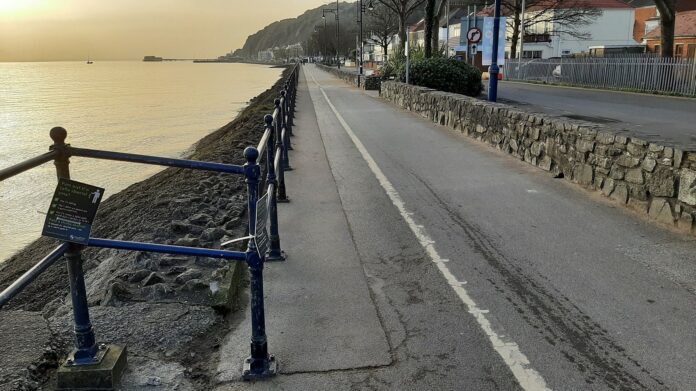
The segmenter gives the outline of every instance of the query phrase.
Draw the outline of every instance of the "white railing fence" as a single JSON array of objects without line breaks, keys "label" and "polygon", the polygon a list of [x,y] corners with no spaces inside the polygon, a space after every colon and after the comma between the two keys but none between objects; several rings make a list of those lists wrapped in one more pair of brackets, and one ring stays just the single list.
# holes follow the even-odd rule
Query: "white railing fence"
[{"label": "white railing fence", "polygon": [[643,92],[696,96],[696,59],[667,58],[651,57],[610,57],[608,58],[569,58],[547,59],[511,59],[506,61],[503,73],[506,80],[535,81],[553,84],[562,84],[611,89],[631,90]]}]

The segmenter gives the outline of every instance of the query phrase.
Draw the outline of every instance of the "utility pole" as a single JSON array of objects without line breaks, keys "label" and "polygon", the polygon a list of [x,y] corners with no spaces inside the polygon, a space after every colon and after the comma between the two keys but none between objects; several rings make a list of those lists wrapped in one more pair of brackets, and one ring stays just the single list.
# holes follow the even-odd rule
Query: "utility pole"
[{"label": "utility pole", "polygon": [[523,59],[524,42],[525,30],[524,24],[525,16],[526,0],[522,0],[521,14],[520,31],[520,37],[519,54],[518,59]]},{"label": "utility pole", "polygon": [[489,83],[488,100],[492,102],[497,102],[497,93],[499,69],[497,62],[498,56],[498,50],[500,26],[500,20],[501,0],[495,0],[495,6],[493,30],[492,51],[491,65],[489,67]]},{"label": "utility pole", "polygon": [[406,61],[405,80],[406,84],[409,84],[409,79],[410,57],[410,50],[409,45],[410,47],[409,31],[409,27],[407,24],[406,29],[406,42],[405,49]]},{"label": "utility pole", "polygon": [[443,0],[446,1],[446,18],[445,22],[446,26],[445,43],[445,58],[449,58],[449,43],[450,33],[449,28],[450,8],[450,4],[449,0]]},{"label": "utility pole", "polygon": [[340,37],[339,16],[339,2],[340,1],[336,0],[336,10],[335,14],[336,26],[336,30],[337,52],[337,66],[339,70],[341,66],[340,59]]}]

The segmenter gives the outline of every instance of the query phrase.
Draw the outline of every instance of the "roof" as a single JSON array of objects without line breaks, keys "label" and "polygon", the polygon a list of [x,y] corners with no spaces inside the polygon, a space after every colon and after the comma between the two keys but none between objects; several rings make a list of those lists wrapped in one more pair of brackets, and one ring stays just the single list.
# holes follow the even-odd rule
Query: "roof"
[{"label": "roof", "polygon": [[[675,37],[696,37],[696,10],[690,11],[677,13],[675,24]],[[661,27],[659,26],[646,34],[644,38],[647,39],[658,39],[661,35]]]},{"label": "roof", "polygon": [[[532,6],[528,7],[526,11],[531,12],[546,9],[552,6],[557,9],[572,8],[577,8],[582,5],[593,8],[602,9],[631,9],[635,7],[628,4],[628,3],[621,0],[548,0],[548,3],[544,3],[543,1],[536,3]],[[479,16],[494,16],[494,10],[492,5],[482,9],[482,10],[476,14]]]}]

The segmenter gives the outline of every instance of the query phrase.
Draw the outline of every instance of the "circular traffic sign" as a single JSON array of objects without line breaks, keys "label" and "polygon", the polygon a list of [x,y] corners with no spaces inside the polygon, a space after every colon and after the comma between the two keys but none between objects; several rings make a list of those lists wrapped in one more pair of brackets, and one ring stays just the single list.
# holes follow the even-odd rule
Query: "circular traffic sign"
[{"label": "circular traffic sign", "polygon": [[467,38],[469,43],[476,43],[480,42],[482,35],[481,30],[477,27],[473,27],[468,30],[467,34]]}]

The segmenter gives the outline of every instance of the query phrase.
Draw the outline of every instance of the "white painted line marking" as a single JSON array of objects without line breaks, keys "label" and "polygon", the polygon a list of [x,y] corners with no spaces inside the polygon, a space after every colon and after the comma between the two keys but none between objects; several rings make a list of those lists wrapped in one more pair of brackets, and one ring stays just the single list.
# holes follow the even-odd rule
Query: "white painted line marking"
[{"label": "white painted line marking", "polygon": [[412,213],[408,212],[403,201],[398,193],[359,139],[332,103],[323,89],[312,73],[305,72],[309,74],[338,120],[357,148],[384,190],[422,246],[455,292],[467,307],[489,339],[493,347],[510,369],[522,388],[529,391],[550,390],[544,379],[530,364],[529,360],[520,350],[518,345],[513,341],[504,341],[503,336],[496,334],[485,314],[489,311],[480,309],[473,299],[448,268],[434,247],[434,242],[428,235],[424,227],[417,224],[412,217]]}]

